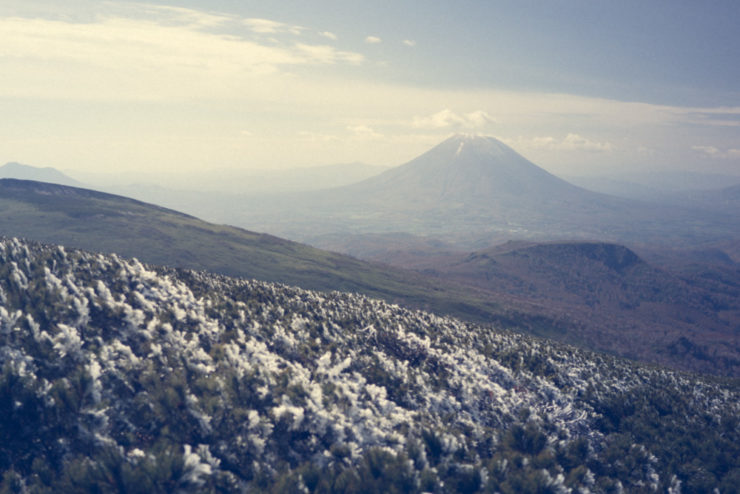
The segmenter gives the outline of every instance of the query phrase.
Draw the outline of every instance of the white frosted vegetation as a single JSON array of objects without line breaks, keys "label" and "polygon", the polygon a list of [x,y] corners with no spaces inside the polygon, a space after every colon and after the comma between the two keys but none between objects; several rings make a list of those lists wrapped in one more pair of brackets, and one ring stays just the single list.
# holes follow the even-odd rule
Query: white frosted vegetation
[{"label": "white frosted vegetation", "polygon": [[[80,394],[81,433],[95,444],[116,444],[116,433],[148,426],[137,414],[159,411],[176,416],[175,424],[183,429],[184,483],[200,487],[225,459],[249,458],[264,468],[299,456],[322,466],[338,463],[337,446],[346,447],[348,462],[357,461],[370,450],[403,452],[427,433],[436,433],[443,457],[465,458],[466,469],[478,461],[482,444],[496,445],[504,431],[525,419],[544,430],[548,448],[581,436],[594,452],[604,439],[592,426],[601,417],[582,396],[632,390],[657,378],[686,393],[693,406],[719,422],[719,411],[732,407],[740,414],[736,392],[666,371],[639,368],[611,358],[605,366],[598,357],[422,312],[410,311],[366,297],[341,293],[322,294],[273,284],[211,276],[200,273],[157,272],[134,260],[38,248],[32,251],[18,241],[0,242],[0,268],[8,270],[8,282],[0,288],[0,364],[33,381],[50,396],[52,386]],[[653,455],[640,443],[632,454],[645,460],[635,482],[648,486],[660,485]],[[562,471],[545,469],[542,478],[553,492],[567,492]],[[33,303],[17,303],[23,299],[45,301],[42,313],[27,313],[16,307],[34,307]],[[127,447],[132,463],[149,458],[141,449]],[[416,461],[425,466],[429,460],[423,450]],[[583,483],[593,482],[593,473],[587,471]]]}]

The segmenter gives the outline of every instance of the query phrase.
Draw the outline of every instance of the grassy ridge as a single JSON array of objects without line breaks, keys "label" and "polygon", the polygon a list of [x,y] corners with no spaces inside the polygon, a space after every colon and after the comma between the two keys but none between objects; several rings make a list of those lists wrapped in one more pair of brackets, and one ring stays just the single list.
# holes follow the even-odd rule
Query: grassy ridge
[{"label": "grassy ridge", "polygon": [[314,248],[294,242],[229,226],[212,224],[182,213],[122,197],[78,188],[22,180],[2,179],[0,183],[0,234],[106,253],[114,253],[154,264],[208,271],[220,274],[286,283],[309,289],[359,292],[395,303],[400,303],[478,321],[489,321],[495,319],[501,308],[493,302],[483,300],[450,286],[430,281],[421,275],[358,260],[351,257]]}]

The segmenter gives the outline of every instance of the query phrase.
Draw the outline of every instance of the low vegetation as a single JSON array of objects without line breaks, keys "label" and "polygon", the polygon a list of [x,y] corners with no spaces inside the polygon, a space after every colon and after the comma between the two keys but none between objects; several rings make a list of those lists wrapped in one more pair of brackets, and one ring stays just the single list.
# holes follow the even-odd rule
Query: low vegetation
[{"label": "low vegetation", "polygon": [[0,246],[0,492],[532,492],[735,492],[740,482],[740,399],[736,381],[719,381],[631,364],[625,361],[395,306],[357,294],[313,292],[276,284],[143,265],[136,261],[7,239]]}]

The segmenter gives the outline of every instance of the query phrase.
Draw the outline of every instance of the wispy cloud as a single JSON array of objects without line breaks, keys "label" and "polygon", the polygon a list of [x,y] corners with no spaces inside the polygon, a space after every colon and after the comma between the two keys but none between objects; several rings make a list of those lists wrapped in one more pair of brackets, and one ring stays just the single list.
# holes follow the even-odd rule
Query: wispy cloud
[{"label": "wispy cloud", "polygon": [[378,44],[382,42],[382,39],[376,36],[374,36],[370,35],[365,38],[365,42],[369,44]]},{"label": "wispy cloud", "polygon": [[404,45],[411,47],[413,47],[417,44],[415,40],[412,40],[406,39],[402,41]]},{"label": "wispy cloud", "polygon": [[298,138],[304,142],[317,143],[321,143],[336,142],[340,140],[338,136],[331,134],[317,132],[304,130],[298,132]]},{"label": "wispy cloud", "polygon": [[317,33],[321,36],[331,40],[336,40],[338,39],[337,35],[331,32],[327,31]]},{"label": "wispy cloud", "polygon": [[700,154],[711,158],[720,159],[740,159],[740,149],[731,148],[723,150],[718,148],[714,146],[696,145],[691,147],[692,150]]},{"label": "wispy cloud", "polygon": [[[105,15],[92,22],[70,22],[37,18],[0,17],[0,31],[4,34],[0,46],[0,71],[15,76],[0,79],[0,95],[37,95],[88,99],[104,97],[147,99],[172,97],[187,92],[190,96],[214,94],[215,89],[238,83],[239,79],[288,71],[295,66],[347,63],[358,64],[364,60],[363,55],[329,46],[289,41],[264,43],[236,35],[213,32],[213,27],[236,22],[233,17],[202,13],[186,9],[151,7],[151,19]],[[254,33],[297,33],[297,27],[263,19],[240,20]]]},{"label": "wispy cloud", "polygon": [[483,110],[477,110],[472,112],[460,114],[454,112],[448,109],[445,109],[431,115],[414,117],[412,124],[413,127],[423,129],[469,128],[474,129],[481,129],[490,124],[496,121]]},{"label": "wispy cloud", "polygon": [[[734,167],[740,145],[734,128],[740,121],[740,108],[685,108],[563,94],[463,87],[442,87],[384,82],[376,77],[378,61],[358,51],[345,50],[327,26],[300,27],[274,19],[244,18],[234,14],[115,2],[90,2],[94,10],[73,16],[48,16],[43,9],[34,9],[30,17],[0,17],[0,111],[15,118],[0,122],[0,153],[62,165],[59,156],[68,156],[68,164],[97,167],[100,155],[110,155],[120,165],[168,162],[173,169],[182,166],[196,167],[209,160],[268,164],[302,162],[310,155],[315,162],[362,160],[388,164],[405,162],[456,131],[498,135],[535,162],[566,168],[604,163],[619,167],[624,163],[661,163],[667,167],[712,155],[716,166]],[[398,49],[414,44],[398,39]],[[639,147],[652,150],[649,161]]]},{"label": "wispy cloud", "polygon": [[350,131],[352,137],[365,140],[368,139],[378,139],[384,137],[383,135],[377,132],[372,128],[368,126],[364,125],[356,125],[352,126],[348,126],[346,130]]},{"label": "wispy cloud", "polygon": [[540,136],[528,138],[520,138],[508,141],[515,146],[520,146],[528,148],[541,149],[557,151],[575,151],[604,152],[611,151],[615,148],[612,143],[604,141],[596,141],[574,133],[570,133],[562,138],[558,138],[551,136]]},{"label": "wispy cloud", "polygon": [[559,143],[559,148],[564,150],[581,151],[594,151],[599,152],[610,151],[613,149],[613,145],[609,142],[591,140],[578,134],[570,133]]},{"label": "wispy cloud", "polygon": [[238,17],[228,14],[202,11],[179,7],[138,3],[123,3],[110,1],[103,3],[104,9],[99,15],[106,17],[121,17],[140,20],[147,20],[151,22],[162,22],[167,24],[187,26],[192,28],[205,29],[219,27],[241,21]]},{"label": "wispy cloud", "polygon": [[338,50],[331,46],[327,45],[312,45],[299,43],[294,46],[300,54],[306,55],[311,62],[322,64],[332,64],[342,62],[347,62],[353,64],[359,64],[364,60],[364,56],[358,53]]},{"label": "wispy cloud", "polygon": [[721,107],[719,108],[686,108],[672,109],[671,111],[675,114],[677,118],[687,123],[698,125],[714,127],[740,127],[740,107]]},{"label": "wispy cloud", "polygon": [[267,19],[254,18],[243,19],[243,24],[256,33],[263,34],[270,34],[289,33],[295,35],[299,35],[305,28],[294,25],[290,25],[280,22]]}]

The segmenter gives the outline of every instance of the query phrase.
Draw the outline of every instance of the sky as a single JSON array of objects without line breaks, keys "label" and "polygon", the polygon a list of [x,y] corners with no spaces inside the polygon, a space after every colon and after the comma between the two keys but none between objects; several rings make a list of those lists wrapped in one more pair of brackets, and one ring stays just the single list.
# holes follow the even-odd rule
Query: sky
[{"label": "sky", "polygon": [[273,2],[242,0],[99,1],[83,0],[2,0],[0,10],[0,163],[14,161],[68,171],[172,175],[212,169],[273,169],[355,162],[392,166],[405,163],[456,132],[496,136],[539,165],[558,175],[614,174],[647,169],[740,174],[740,2],[667,0],[422,1],[292,0]]}]

